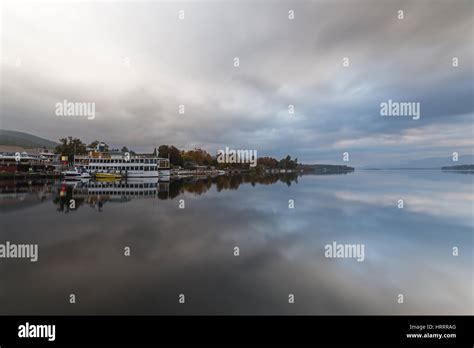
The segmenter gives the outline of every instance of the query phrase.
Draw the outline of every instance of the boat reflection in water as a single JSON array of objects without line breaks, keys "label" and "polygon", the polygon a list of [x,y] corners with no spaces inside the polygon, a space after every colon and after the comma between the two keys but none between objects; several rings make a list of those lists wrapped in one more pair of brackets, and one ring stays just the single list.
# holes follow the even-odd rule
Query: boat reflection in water
[{"label": "boat reflection in water", "polygon": [[120,203],[129,202],[135,199],[157,199],[164,200],[173,199],[188,192],[194,195],[202,195],[214,187],[217,192],[225,190],[237,190],[242,185],[249,184],[253,186],[258,185],[270,185],[278,182],[285,183],[288,187],[293,183],[298,183],[298,173],[287,173],[260,176],[244,175],[224,175],[212,177],[191,177],[171,179],[167,177],[151,178],[130,178],[126,180],[104,180],[84,179],[73,181],[53,181],[49,180],[21,181],[3,181],[0,187],[0,195],[5,198],[0,200],[0,205],[7,210],[17,210],[29,205],[33,205],[52,200],[58,211],[68,213],[76,210],[87,204],[92,208],[102,211],[106,202]]},{"label": "boat reflection in water", "polygon": [[130,178],[127,180],[111,180],[105,181],[87,180],[83,180],[76,182],[69,182],[63,181],[57,191],[59,195],[53,199],[53,202],[58,205],[58,211],[68,212],[72,209],[69,208],[71,199],[75,200],[74,210],[78,209],[81,205],[86,204],[95,209],[102,212],[105,202],[128,202],[134,199],[158,198],[164,200],[175,198],[184,193],[191,193],[196,195],[200,195],[210,190],[214,185],[218,192],[225,190],[236,190],[243,184],[250,184],[254,187],[256,184],[269,185],[279,182],[283,182],[290,186],[292,182],[298,183],[298,173],[287,173],[285,174],[275,174],[262,176],[242,175],[236,175],[208,177],[189,177],[170,180],[165,180],[154,178]]},{"label": "boat reflection in water", "polygon": [[53,198],[53,202],[58,205],[58,210],[68,213],[71,210],[76,210],[82,205],[87,204],[92,208],[102,211],[105,203],[107,202],[124,203],[136,198],[157,198],[161,192],[161,197],[168,194],[169,190],[169,182],[165,181],[160,181],[156,178],[132,178],[127,180],[83,180],[76,182],[71,182],[63,181],[57,191],[59,195]]},{"label": "boat reflection in water", "polygon": [[[228,175],[216,177],[191,177],[163,182],[157,179],[110,182],[80,181],[76,183],[21,181],[0,182],[0,239],[13,242],[27,241],[39,245],[39,263],[13,261],[0,262],[1,285],[0,312],[5,315],[363,315],[470,315],[472,296],[472,258],[470,252],[461,252],[453,258],[452,247],[456,245],[472,246],[472,177],[434,170],[361,170],[345,175]],[[328,258],[325,249],[334,243],[364,244],[364,260]],[[72,288],[81,296],[75,306],[69,305],[66,297]],[[408,294],[409,306],[398,305],[398,293]],[[396,204],[400,196],[411,202],[401,211]],[[186,307],[177,301],[179,293],[186,293]],[[288,304],[288,293],[296,294],[296,303]],[[131,257],[125,257],[123,249],[131,246]],[[233,253],[235,245],[241,249],[239,259]],[[180,209],[181,198],[187,203],[185,209]],[[295,201],[295,208],[290,210],[289,199]]]}]

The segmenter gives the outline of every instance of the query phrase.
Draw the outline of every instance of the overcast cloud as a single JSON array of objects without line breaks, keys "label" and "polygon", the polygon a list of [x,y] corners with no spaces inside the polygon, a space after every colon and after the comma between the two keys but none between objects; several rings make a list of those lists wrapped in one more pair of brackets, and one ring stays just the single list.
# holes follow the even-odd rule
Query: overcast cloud
[{"label": "overcast cloud", "polygon": [[[27,132],[53,140],[70,134],[88,142],[99,138],[117,147],[126,145],[133,149],[145,151],[161,144],[173,144],[181,148],[202,147],[214,153],[223,147],[257,149],[259,156],[270,155],[279,158],[289,154],[306,163],[342,163],[342,152],[349,151],[352,165],[386,164],[419,158],[449,156],[455,150],[462,155],[473,153],[473,73],[473,1],[362,1],[290,1],[134,2],[77,1],[37,2],[7,1],[3,3],[2,44],[2,105],[0,128]],[[380,117],[380,103],[388,100],[421,102],[421,119]],[[64,100],[96,102],[96,119],[59,117],[55,116],[55,104]],[[350,57],[350,67],[342,67],[342,57]],[[240,57],[240,68],[233,67],[233,57]],[[452,68],[452,57],[459,57],[459,67]],[[405,19],[397,20],[397,10],[404,10]],[[185,20],[178,20],[178,10],[185,10]],[[288,20],[288,10],[295,10],[295,20]],[[178,104],[185,104],[185,115],[178,113]],[[288,104],[295,105],[295,115],[288,114]]]}]

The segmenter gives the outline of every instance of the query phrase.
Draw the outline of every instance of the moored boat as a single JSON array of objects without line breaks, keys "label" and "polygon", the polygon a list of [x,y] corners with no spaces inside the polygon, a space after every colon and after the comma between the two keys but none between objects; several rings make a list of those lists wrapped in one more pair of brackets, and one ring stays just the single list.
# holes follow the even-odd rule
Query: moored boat
[{"label": "moored boat", "polygon": [[169,160],[165,158],[160,158],[154,155],[141,155],[110,151],[106,153],[98,152],[94,152],[90,154],[87,159],[84,168],[92,174],[107,173],[116,173],[127,178],[137,178],[169,176],[170,174],[170,167]]},{"label": "moored boat", "polygon": [[65,180],[79,180],[84,179],[91,178],[91,176],[87,171],[83,170],[79,170],[76,168],[74,168],[70,170],[63,171],[62,174],[63,175]]}]

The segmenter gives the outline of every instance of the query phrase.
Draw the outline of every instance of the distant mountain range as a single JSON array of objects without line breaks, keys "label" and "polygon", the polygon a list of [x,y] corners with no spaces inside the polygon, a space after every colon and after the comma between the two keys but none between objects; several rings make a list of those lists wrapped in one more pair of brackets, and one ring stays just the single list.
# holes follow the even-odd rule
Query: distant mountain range
[{"label": "distant mountain range", "polygon": [[0,145],[7,146],[17,146],[25,148],[41,148],[45,147],[49,149],[56,147],[57,143],[53,141],[22,132],[8,130],[4,130],[0,129]]}]

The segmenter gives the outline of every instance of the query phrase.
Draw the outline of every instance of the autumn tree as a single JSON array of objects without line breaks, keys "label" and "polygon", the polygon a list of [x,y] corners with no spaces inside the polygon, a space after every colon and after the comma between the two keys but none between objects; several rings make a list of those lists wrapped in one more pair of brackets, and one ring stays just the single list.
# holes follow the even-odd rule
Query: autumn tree
[{"label": "autumn tree", "polygon": [[208,166],[212,165],[213,160],[211,155],[206,151],[201,149],[196,149],[188,151],[183,151],[181,154],[183,161],[187,161],[194,162],[198,165],[203,165]]}]

